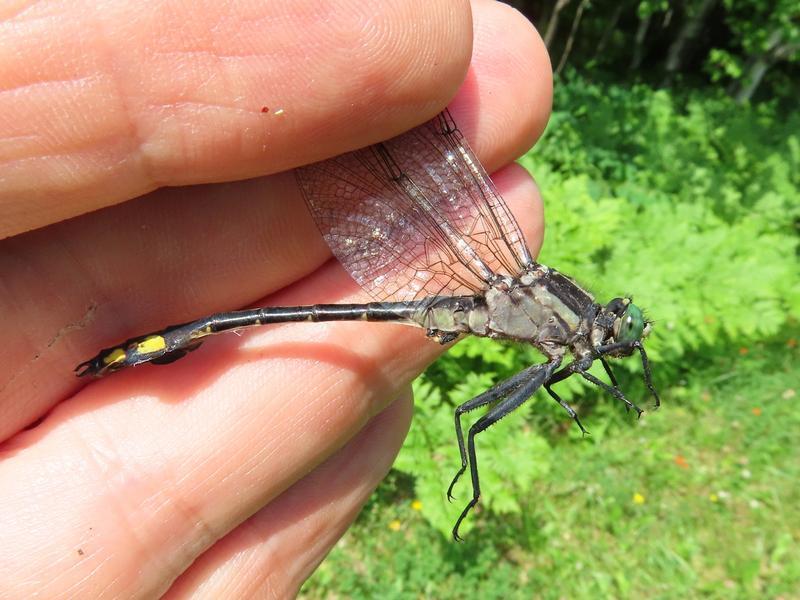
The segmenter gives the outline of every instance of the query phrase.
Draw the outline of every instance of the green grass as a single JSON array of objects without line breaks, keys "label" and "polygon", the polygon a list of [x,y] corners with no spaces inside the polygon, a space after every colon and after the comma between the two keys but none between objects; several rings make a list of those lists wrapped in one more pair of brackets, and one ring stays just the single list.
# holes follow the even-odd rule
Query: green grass
[{"label": "green grass", "polygon": [[[536,480],[526,498],[519,498],[523,514],[499,514],[478,511],[464,543],[456,544],[427,522],[415,507],[411,478],[395,471],[375,493],[357,522],[302,589],[305,598],[594,598],[599,597],[702,598],[797,598],[800,588],[800,411],[796,408],[800,397],[800,352],[793,336],[744,348],[733,347],[727,355],[705,360],[701,351],[685,360],[701,364],[685,371],[685,380],[665,391],[663,408],[632,422],[612,399],[600,401],[582,419],[593,435],[583,439],[562,433],[557,421],[567,418],[554,413],[548,440],[552,446],[551,469]],[[503,436],[502,422],[487,435]],[[456,466],[455,447],[449,460]],[[441,480],[442,495],[449,482]],[[497,490],[485,489],[486,497]]]}]

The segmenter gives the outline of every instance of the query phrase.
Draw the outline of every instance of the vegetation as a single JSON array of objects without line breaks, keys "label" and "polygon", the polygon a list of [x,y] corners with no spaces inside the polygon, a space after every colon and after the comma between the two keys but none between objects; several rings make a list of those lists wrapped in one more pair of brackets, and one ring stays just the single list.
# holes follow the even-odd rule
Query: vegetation
[{"label": "vegetation", "polygon": [[798,71],[800,67],[800,4],[792,0],[601,0],[555,0],[508,0],[540,27],[558,74],[568,65],[595,72],[599,70],[641,79],[660,86],[689,82],[695,85],[724,84],[727,92],[739,103],[776,96],[796,103]]},{"label": "vegetation", "polygon": [[[556,85],[555,111],[543,140],[521,162],[535,174],[546,200],[547,230],[541,261],[573,276],[603,300],[631,291],[656,325],[647,345],[664,407],[637,420],[616,401],[577,379],[558,384],[558,392],[577,410],[591,435],[584,438],[560,407],[543,392],[478,439],[483,493],[481,505],[461,527],[467,542],[453,544],[449,532],[470,491],[467,477],[456,487],[457,501],[450,505],[443,494],[458,466],[451,408],[540,358],[533,349],[468,338],[432,367],[416,384],[417,413],[408,439],[389,478],[374,495],[357,523],[303,589],[304,597],[460,598],[687,597],[795,597],[800,587],[800,444],[800,368],[800,264],[797,245],[800,220],[800,113],[782,96],[742,105],[741,88],[716,86],[708,68],[715,61],[748,62],[732,48],[752,48],[760,34],[741,15],[758,10],[757,2],[712,4],[739,37],[707,54],[695,71],[696,86],[656,87],[653,82],[619,83],[592,62],[564,68]],[[648,404],[637,359],[613,363],[624,391]],[[587,15],[583,25],[600,36],[603,29]],[[781,74],[775,72],[767,87],[780,91]],[[797,22],[789,18],[783,40],[790,40]],[[669,45],[663,42],[662,68],[666,72]],[[653,59],[644,42],[641,61]],[[665,11],[657,2],[651,16]],[[614,67],[613,51],[605,61]]]}]

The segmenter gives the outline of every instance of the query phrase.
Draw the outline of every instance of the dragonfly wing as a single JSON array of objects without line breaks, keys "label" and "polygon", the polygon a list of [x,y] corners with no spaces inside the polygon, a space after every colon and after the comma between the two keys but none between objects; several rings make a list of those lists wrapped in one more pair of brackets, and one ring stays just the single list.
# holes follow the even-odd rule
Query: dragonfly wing
[{"label": "dragonfly wing", "polygon": [[497,273],[514,276],[533,261],[520,228],[495,186],[452,118],[446,109],[433,119],[407,133],[388,141],[386,145],[397,161],[411,172],[423,174],[417,183],[434,205],[438,213],[444,216],[487,264]]},{"label": "dragonfly wing", "polygon": [[378,300],[417,300],[428,296],[467,295],[484,290],[495,274],[516,275],[531,260],[521,232],[509,210],[447,113],[443,113],[432,120],[391,140],[297,169],[297,180],[314,219],[335,256],[358,283]]}]

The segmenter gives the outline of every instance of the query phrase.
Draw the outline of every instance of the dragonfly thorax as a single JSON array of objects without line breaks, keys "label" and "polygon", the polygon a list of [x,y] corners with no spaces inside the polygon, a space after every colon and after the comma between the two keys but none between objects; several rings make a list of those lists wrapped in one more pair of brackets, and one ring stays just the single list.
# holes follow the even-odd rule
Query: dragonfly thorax
[{"label": "dragonfly thorax", "polygon": [[521,275],[507,291],[493,286],[485,294],[487,308],[489,336],[529,342],[551,355],[557,347],[566,348],[582,328],[588,333],[584,317],[595,305],[592,297],[569,278],[552,269],[537,264],[537,268]]}]

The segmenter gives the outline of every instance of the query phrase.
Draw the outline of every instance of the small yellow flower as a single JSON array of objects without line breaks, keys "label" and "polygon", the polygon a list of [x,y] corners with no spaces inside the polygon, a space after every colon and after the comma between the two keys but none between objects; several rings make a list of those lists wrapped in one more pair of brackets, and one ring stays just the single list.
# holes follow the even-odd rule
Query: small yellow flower
[{"label": "small yellow flower", "polygon": [[645,503],[645,496],[638,492],[634,494],[632,499],[635,504],[641,505]]},{"label": "small yellow flower", "polygon": [[399,520],[395,519],[389,523],[388,528],[393,531],[399,531],[401,527],[401,523]]},{"label": "small yellow flower", "polygon": [[713,503],[715,503],[719,501],[719,498],[717,494],[715,493],[711,493],[709,496],[709,500]]},{"label": "small yellow flower", "polygon": [[420,500],[416,499],[417,500],[412,501],[411,506],[412,509],[416,511],[420,511],[422,508],[422,503]]}]

